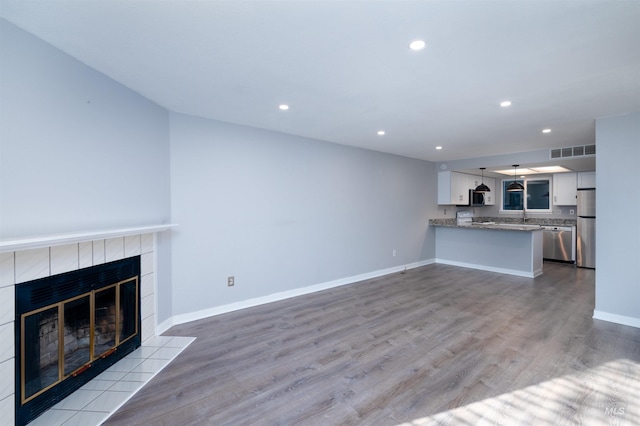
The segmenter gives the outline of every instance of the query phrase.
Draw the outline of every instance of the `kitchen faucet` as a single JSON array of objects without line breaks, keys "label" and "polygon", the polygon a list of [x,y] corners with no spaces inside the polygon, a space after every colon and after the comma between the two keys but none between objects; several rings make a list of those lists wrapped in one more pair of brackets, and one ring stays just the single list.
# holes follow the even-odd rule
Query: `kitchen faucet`
[{"label": "kitchen faucet", "polygon": [[527,216],[526,215],[526,210],[523,204],[522,215],[522,222],[525,223],[526,223]]}]

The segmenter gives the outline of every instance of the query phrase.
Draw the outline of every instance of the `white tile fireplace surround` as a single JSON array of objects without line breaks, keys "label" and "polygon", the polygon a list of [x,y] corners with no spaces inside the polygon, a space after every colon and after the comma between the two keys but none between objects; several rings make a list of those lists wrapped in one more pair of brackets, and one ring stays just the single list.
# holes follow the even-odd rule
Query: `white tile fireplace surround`
[{"label": "white tile fireplace surround", "polygon": [[140,255],[141,335],[143,345],[156,337],[157,320],[156,313],[156,233],[172,228],[176,225],[159,225],[152,226],[73,234],[8,241],[0,241],[0,342],[0,412],[2,416],[1,424],[14,425],[15,383],[14,379],[16,350],[14,337],[15,323],[15,286],[33,280],[76,270],[117,260]]}]

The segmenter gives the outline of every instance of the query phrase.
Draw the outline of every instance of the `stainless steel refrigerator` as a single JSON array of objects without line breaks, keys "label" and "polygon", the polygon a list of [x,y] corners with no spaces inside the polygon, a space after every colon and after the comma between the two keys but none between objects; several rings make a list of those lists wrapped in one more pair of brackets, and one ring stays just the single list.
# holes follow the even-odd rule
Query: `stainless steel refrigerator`
[{"label": "stainless steel refrigerator", "polygon": [[577,242],[576,240],[577,256],[576,263],[578,267],[591,268],[595,269],[596,263],[596,196],[595,187],[588,189],[578,189],[577,194]]}]

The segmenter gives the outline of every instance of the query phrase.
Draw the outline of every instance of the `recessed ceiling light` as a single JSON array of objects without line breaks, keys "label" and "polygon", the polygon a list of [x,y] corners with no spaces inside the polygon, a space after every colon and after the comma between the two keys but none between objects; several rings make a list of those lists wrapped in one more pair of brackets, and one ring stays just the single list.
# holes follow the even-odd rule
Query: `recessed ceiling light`
[{"label": "recessed ceiling light", "polygon": [[441,150],[442,148],[442,146],[436,146],[435,149],[437,150]]},{"label": "recessed ceiling light", "polygon": [[416,41],[412,41],[409,45],[410,49],[416,51],[421,50],[425,48],[426,44],[424,41],[420,40],[414,40]]},{"label": "recessed ceiling light", "polygon": [[378,133],[377,134],[380,136],[385,135],[385,131],[384,130],[380,130],[376,132]]},{"label": "recessed ceiling light", "polygon": [[544,129],[543,128],[542,133],[551,133],[551,129],[547,128],[548,129]]},{"label": "recessed ceiling light", "polygon": [[288,110],[289,108],[289,106],[285,104],[281,104],[280,106],[279,104],[279,109],[282,110]]},{"label": "recessed ceiling light", "polygon": [[507,107],[511,106],[511,101],[504,101],[500,103],[500,106],[503,107]]}]

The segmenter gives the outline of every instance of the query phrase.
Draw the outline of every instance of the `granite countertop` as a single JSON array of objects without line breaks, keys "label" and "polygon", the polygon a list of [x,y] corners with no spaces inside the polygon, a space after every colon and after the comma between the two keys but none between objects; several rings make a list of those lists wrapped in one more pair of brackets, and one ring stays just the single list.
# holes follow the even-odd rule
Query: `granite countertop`
[{"label": "granite countertop", "polygon": [[443,227],[469,228],[476,229],[508,230],[521,231],[527,231],[531,232],[540,229],[540,226],[572,226],[576,225],[576,219],[527,219],[527,223],[522,223],[520,219],[508,218],[481,217],[479,218],[474,218],[472,224],[468,224],[458,225],[457,219],[429,219],[429,225]]}]

